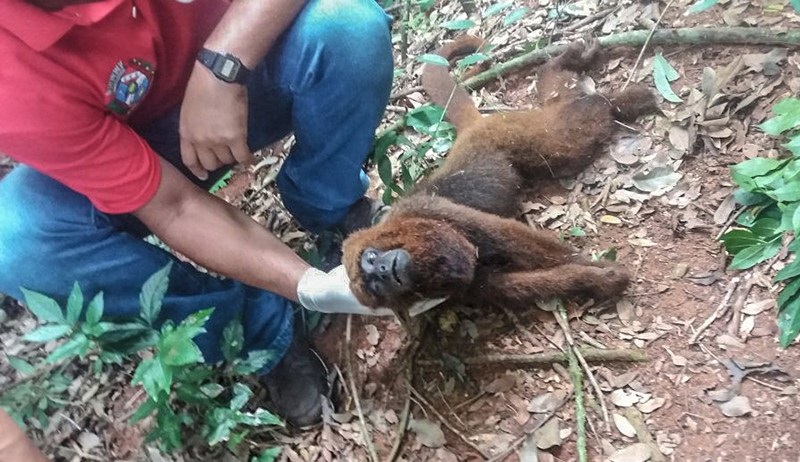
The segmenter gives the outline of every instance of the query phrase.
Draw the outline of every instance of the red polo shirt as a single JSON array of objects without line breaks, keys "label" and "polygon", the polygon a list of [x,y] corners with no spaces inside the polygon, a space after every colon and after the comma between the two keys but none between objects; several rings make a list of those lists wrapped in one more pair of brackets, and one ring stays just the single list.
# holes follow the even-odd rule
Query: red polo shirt
[{"label": "red polo shirt", "polygon": [[1,0],[0,8],[0,151],[48,175],[89,198],[98,209],[108,213],[128,213],[148,203],[158,189],[161,171],[156,155],[134,129],[158,117],[180,102],[198,49],[230,3],[226,0],[106,0],[70,6],[56,12],[45,12],[21,0]]}]

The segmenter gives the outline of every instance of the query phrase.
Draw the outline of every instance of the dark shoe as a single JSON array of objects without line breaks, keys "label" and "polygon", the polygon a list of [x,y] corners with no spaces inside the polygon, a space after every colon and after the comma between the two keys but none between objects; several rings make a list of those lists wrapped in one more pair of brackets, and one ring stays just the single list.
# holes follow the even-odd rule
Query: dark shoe
[{"label": "dark shoe", "polygon": [[337,226],[337,230],[345,237],[359,230],[370,227],[378,222],[388,210],[389,206],[384,205],[381,201],[364,196],[352,205],[342,222]]},{"label": "dark shoe", "polygon": [[320,267],[323,271],[328,271],[340,265],[342,260],[341,246],[345,238],[356,231],[370,227],[379,222],[390,208],[378,200],[372,199],[365,196],[358,200],[349,210],[346,216],[334,229],[320,233],[316,242],[317,250],[321,260]]},{"label": "dark shoe", "polygon": [[330,388],[327,378],[327,369],[322,359],[312,348],[303,334],[296,333],[291,345],[283,358],[272,371],[260,378],[261,383],[267,388],[277,414],[281,417],[290,425],[300,429],[315,425],[321,421],[323,396],[327,396]]}]

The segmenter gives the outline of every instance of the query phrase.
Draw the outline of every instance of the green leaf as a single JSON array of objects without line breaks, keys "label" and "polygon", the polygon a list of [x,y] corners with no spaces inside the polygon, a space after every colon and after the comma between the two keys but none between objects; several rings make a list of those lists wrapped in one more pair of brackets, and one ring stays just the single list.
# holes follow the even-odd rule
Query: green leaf
[{"label": "green leaf", "polygon": [[36,368],[28,362],[18,357],[14,356],[7,356],[8,361],[10,366],[21,374],[25,375],[29,375],[36,371]]},{"label": "green leaf", "polygon": [[417,61],[422,63],[438,65],[449,67],[449,63],[447,59],[439,55],[435,54],[424,54],[417,57]]},{"label": "green leaf", "polygon": [[746,248],[740,251],[734,258],[729,267],[732,269],[746,269],[775,256],[780,251],[781,245],[780,239],[776,239],[775,241]]},{"label": "green leaf", "polygon": [[276,416],[267,410],[259,408],[253,413],[244,413],[241,415],[239,420],[241,424],[257,427],[260,426],[284,426],[284,423]]},{"label": "green leaf", "polygon": [[716,5],[720,0],[700,0],[692,5],[686,12],[686,14],[695,14],[706,10]]},{"label": "green leaf", "polygon": [[683,102],[681,98],[675,94],[670,85],[670,82],[678,78],[679,74],[663,56],[660,52],[655,55],[653,63],[653,76],[655,85],[660,94],[670,102],[677,103]]},{"label": "green leaf", "polygon": [[243,327],[240,319],[236,318],[229,323],[223,331],[223,342],[221,347],[225,360],[232,363],[239,355],[243,347],[244,340]]},{"label": "green leaf", "polygon": [[38,328],[22,336],[22,339],[27,341],[43,343],[60,338],[68,334],[72,331],[72,327],[68,325],[46,325]]},{"label": "green leaf", "polygon": [[47,357],[45,361],[52,364],[64,359],[66,359],[78,356],[82,357],[86,355],[91,345],[90,339],[82,333],[77,333],[69,340],[51,352]]},{"label": "green leaf", "polygon": [[786,280],[800,275],[800,258],[795,256],[794,260],[788,264],[777,273],[774,279],[777,282]]},{"label": "green leaf", "polygon": [[796,157],[800,156],[800,134],[791,137],[788,143],[781,145],[788,150]]},{"label": "green leaf", "polygon": [[71,325],[75,325],[79,318],[84,305],[84,297],[79,285],[76,281],[67,300],[66,313],[66,320]]},{"label": "green leaf", "polygon": [[164,297],[168,288],[169,274],[173,264],[171,260],[166,266],[152,275],[144,284],[139,298],[140,300],[141,316],[149,325],[153,325],[159,317]]},{"label": "green leaf", "polygon": [[787,183],[785,185],[771,192],[766,193],[770,196],[777,201],[788,202],[800,201],[800,181],[793,182]]},{"label": "green leaf", "polygon": [[489,55],[482,53],[472,53],[459,60],[456,64],[457,68],[462,69],[466,68],[473,65],[490,59]]},{"label": "green leaf", "polygon": [[765,242],[771,240],[780,234],[781,225],[780,221],[769,217],[760,218],[754,222],[750,228],[750,231],[755,235],[762,238]]},{"label": "green leaf", "polygon": [[270,361],[275,357],[275,352],[271,350],[256,350],[248,353],[248,356],[246,360],[239,359],[234,363],[233,372],[239,375],[250,375],[260,370]]},{"label": "green leaf", "polygon": [[492,4],[484,11],[483,16],[484,18],[488,18],[496,15],[500,13],[504,10],[509,8],[509,7],[513,6],[513,2],[505,2],[501,3],[496,3]]},{"label": "green leaf", "polygon": [[786,348],[791,344],[800,332],[800,297],[795,297],[788,303],[780,308],[780,313],[778,317],[778,325],[780,329],[780,334],[779,339],[781,347]]},{"label": "green leaf", "polygon": [[56,301],[51,298],[39,293],[20,288],[24,295],[26,307],[42,322],[49,322],[61,324],[67,323],[61,308]]},{"label": "green leaf", "polygon": [[129,424],[133,425],[150,415],[155,411],[159,404],[151,398],[148,397],[146,401],[140,405],[134,413],[129,419]]},{"label": "green leaf", "polygon": [[231,400],[229,407],[232,410],[240,410],[247,402],[252,395],[252,391],[245,385],[237,382],[233,386],[233,397]]},{"label": "green leaf", "polygon": [[757,157],[742,162],[731,167],[732,178],[740,185],[748,180],[759,176],[763,176],[783,167],[787,161],[786,159],[781,160],[777,159]]},{"label": "green leaf", "polygon": [[275,448],[270,448],[263,451],[257,456],[252,458],[250,462],[273,462],[277,459],[281,452],[282,448],[278,447],[273,447]]},{"label": "green leaf", "polygon": [[104,296],[102,291],[99,291],[92,299],[87,307],[85,319],[87,324],[92,325],[98,324],[103,315],[104,311]]},{"label": "green leaf", "polygon": [[210,446],[212,446],[228,439],[232,428],[236,425],[236,421],[233,417],[233,412],[224,408],[215,408],[211,413],[206,416],[206,424],[208,425],[206,438]]},{"label": "green leaf", "polygon": [[526,7],[519,7],[512,11],[507,15],[503,19],[503,26],[509,26],[523,19],[530,9]]},{"label": "green leaf", "polygon": [[221,394],[225,389],[223,386],[216,383],[208,383],[203,385],[199,388],[203,394],[209,398],[215,398]]},{"label": "green leaf", "polygon": [[460,20],[456,20],[448,21],[442,24],[441,27],[450,30],[465,30],[475,26],[476,25],[474,21],[467,19],[462,19]]},{"label": "green leaf", "polygon": [[790,0],[790,4],[799,14],[800,12],[800,0]]},{"label": "green leaf", "polygon": [[737,203],[746,206],[760,205],[772,201],[769,197],[761,193],[756,193],[744,190],[745,189],[737,189],[734,193],[734,197]]},{"label": "green leaf", "polygon": [[782,307],[785,307],[792,297],[793,298],[800,290],[800,278],[797,278],[785,286],[781,291],[778,297],[777,302],[778,307],[780,312]]},{"label": "green leaf", "polygon": [[800,126],[800,99],[793,97],[788,97],[773,105],[773,111],[776,115],[762,123],[758,126],[766,133],[772,135],[778,135],[786,131],[794,128]]},{"label": "green leaf", "polygon": [[172,384],[172,370],[163,366],[159,357],[144,359],[136,368],[132,381],[132,385],[141,384],[151,399],[158,402],[161,397],[161,392],[168,393]]},{"label": "green leaf", "polygon": [[748,229],[732,229],[724,234],[721,238],[728,252],[735,255],[746,248],[760,245],[764,243],[763,239],[755,235]]},{"label": "green leaf", "polygon": [[204,360],[201,351],[191,339],[187,338],[172,337],[169,341],[165,342],[160,348],[158,353],[164,364],[170,366],[182,366],[200,363]]}]

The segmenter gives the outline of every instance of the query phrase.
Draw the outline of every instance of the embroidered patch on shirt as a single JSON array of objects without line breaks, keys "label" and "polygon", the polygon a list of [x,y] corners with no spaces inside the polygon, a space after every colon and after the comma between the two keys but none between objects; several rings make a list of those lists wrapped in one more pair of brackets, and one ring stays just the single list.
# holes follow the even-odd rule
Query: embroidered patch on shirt
[{"label": "embroidered patch on shirt", "polygon": [[122,117],[127,117],[143,99],[149,90],[154,74],[154,66],[147,62],[133,57],[126,63],[119,61],[111,72],[106,93],[106,107],[115,114]]}]

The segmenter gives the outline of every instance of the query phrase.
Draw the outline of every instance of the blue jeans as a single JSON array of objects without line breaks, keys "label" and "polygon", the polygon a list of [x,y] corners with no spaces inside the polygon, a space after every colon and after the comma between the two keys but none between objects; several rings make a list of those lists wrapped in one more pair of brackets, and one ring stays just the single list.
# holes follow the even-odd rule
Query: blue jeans
[{"label": "blue jeans", "polygon": [[[362,168],[390,92],[393,68],[388,17],[374,0],[311,0],[249,80],[249,144],[255,151],[293,131],[297,141],[276,180],[285,205],[305,228],[316,232],[335,226],[365,191],[368,183]],[[216,308],[198,342],[207,362],[222,360],[220,345],[222,331],[232,319],[240,318],[244,326],[245,351],[271,349],[276,358],[262,370],[267,373],[283,355],[291,342],[293,305],[286,298],[227,279],[216,278],[200,272],[166,252],[143,241],[132,216],[113,216],[98,211],[87,198],[26,166],[19,166],[0,182],[0,292],[21,300],[21,287],[49,295],[64,304],[73,283],[77,281],[88,298],[103,290],[107,317],[114,318],[136,316],[139,311],[138,295],[145,280],[172,260],[169,287],[163,304],[162,319],[180,320],[202,308]],[[178,140],[177,110],[139,132],[161,156],[181,167]]]}]

